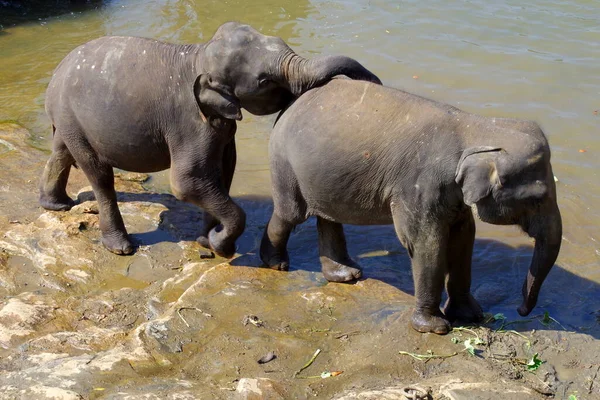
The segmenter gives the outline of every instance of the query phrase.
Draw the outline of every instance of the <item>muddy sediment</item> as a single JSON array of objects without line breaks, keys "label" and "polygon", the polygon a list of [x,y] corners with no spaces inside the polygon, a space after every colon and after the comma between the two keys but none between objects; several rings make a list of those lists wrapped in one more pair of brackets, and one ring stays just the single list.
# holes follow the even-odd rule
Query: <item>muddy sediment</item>
[{"label": "muddy sediment", "polygon": [[[14,124],[0,125],[0,205],[0,398],[58,398],[62,399],[127,398],[209,398],[284,398],[403,399],[406,391],[429,393],[436,399],[501,398],[521,399],[566,398],[589,399],[600,398],[600,343],[592,333],[572,332],[547,316],[536,317],[525,329],[498,316],[485,327],[459,330],[445,336],[416,333],[408,324],[414,297],[381,279],[366,278],[353,285],[327,283],[317,269],[285,272],[261,268],[256,252],[265,221],[249,214],[248,239],[242,256],[232,260],[202,258],[205,253],[195,242],[202,211],[167,194],[148,193],[144,188],[144,176],[123,173],[116,178],[120,209],[137,248],[135,255],[124,257],[113,255],[101,247],[97,208],[88,184],[79,170],[73,170],[68,190],[79,203],[69,212],[47,212],[37,206],[37,183],[47,155],[28,146],[28,132]],[[302,370],[319,349],[312,363]]]}]

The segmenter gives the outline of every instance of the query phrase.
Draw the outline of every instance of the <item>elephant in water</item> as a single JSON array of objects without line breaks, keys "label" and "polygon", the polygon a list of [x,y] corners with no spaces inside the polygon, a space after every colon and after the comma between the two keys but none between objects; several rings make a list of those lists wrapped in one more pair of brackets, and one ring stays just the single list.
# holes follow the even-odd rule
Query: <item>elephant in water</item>
[{"label": "elephant in water", "polygon": [[176,198],[193,203],[205,209],[204,226],[198,241],[221,256],[230,257],[235,253],[235,241],[245,229],[245,212],[228,196],[236,161],[235,141],[236,120],[242,120],[241,107],[258,116],[279,111],[304,92],[322,84],[337,74],[378,83],[379,79],[355,60],[342,56],[320,56],[309,60],[298,56],[280,38],[263,35],[249,26],[231,22],[221,26],[207,44],[176,45],[138,37],[103,37],[79,46],[66,56],[54,72],[46,93],[46,109],[53,126],[53,152],[44,170],[40,185],[40,203],[47,210],[69,210],[74,203],[65,192],[71,166],[79,166],[90,182],[99,204],[100,226],[104,246],[116,254],[131,254],[133,250],[117,205],[114,183],[113,167],[136,172],[154,172],[170,168],[171,187]]},{"label": "elephant in water", "polygon": [[[320,258],[324,277],[333,282],[350,281],[361,277],[361,269],[348,255],[342,224],[393,224],[400,241],[407,248],[412,264],[416,301],[416,308],[411,319],[412,325],[417,331],[444,334],[450,330],[450,322],[456,320],[471,322],[481,320],[482,310],[470,292],[472,255],[475,235],[473,211],[482,221],[500,225],[518,225],[535,240],[533,258],[523,286],[524,301],[517,311],[525,317],[535,307],[541,286],[557,257],[561,246],[562,227],[547,139],[537,123],[512,119],[488,118],[468,113],[451,106],[387,87],[344,79],[334,79],[325,85],[305,93],[279,117],[270,140],[270,159],[274,205],[274,211],[263,236],[260,252],[263,262],[274,269],[287,270],[289,266],[287,244],[291,231],[310,216],[317,216]],[[444,285],[449,297],[441,313],[440,306]]]}]

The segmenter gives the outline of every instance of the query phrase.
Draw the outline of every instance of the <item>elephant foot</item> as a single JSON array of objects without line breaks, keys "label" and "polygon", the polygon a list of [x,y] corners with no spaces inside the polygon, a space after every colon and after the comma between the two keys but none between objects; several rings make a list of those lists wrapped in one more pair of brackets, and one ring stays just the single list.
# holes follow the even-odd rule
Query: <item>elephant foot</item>
[{"label": "elephant foot", "polygon": [[473,296],[470,293],[465,296],[460,297],[456,296],[449,297],[444,307],[444,314],[447,319],[452,322],[457,321],[468,323],[480,322],[484,319],[483,310]]},{"label": "elephant foot", "polygon": [[264,265],[271,269],[282,271],[289,271],[289,256],[286,250],[283,254],[279,254],[274,251],[274,249],[270,249],[271,251],[264,249],[261,244],[260,257],[262,261],[263,261]]},{"label": "elephant foot", "polygon": [[196,240],[202,247],[212,250],[208,237],[205,235],[200,235]]},{"label": "elephant foot", "polygon": [[218,256],[225,258],[232,258],[235,254],[235,241],[232,241],[229,237],[225,236],[222,227],[218,227],[214,228],[209,232],[208,241],[208,248],[212,249]]},{"label": "elephant foot", "polygon": [[362,275],[361,267],[356,263],[350,259],[345,260],[343,264],[322,255],[320,258],[323,274],[326,279],[331,282],[350,282],[359,279]]},{"label": "elephant foot", "polygon": [[73,200],[67,196],[61,197],[60,198],[56,197],[48,196],[44,195],[40,195],[39,203],[44,209],[54,211],[67,211],[71,209],[75,204]]},{"label": "elephant foot", "polygon": [[422,333],[433,333],[441,335],[447,334],[451,330],[451,326],[449,322],[439,310],[431,312],[431,311],[423,309],[416,309],[411,318],[411,324],[414,329]]},{"label": "elephant foot", "polygon": [[262,261],[265,266],[271,269],[282,271],[289,271],[289,255],[284,244],[283,247],[283,251],[278,250],[278,248],[273,245],[269,239],[266,229],[261,242],[260,251],[260,257]]},{"label": "elephant foot", "polygon": [[126,235],[117,234],[119,235],[107,235],[102,237],[102,244],[110,251],[115,254],[120,255],[128,255],[132,254],[134,250],[133,246],[129,240],[128,240]]},{"label": "elephant foot", "polygon": [[277,270],[280,271],[288,271],[289,269],[289,260],[285,259],[276,258],[272,258],[266,259],[261,256],[261,260],[263,261],[264,265],[271,269]]}]

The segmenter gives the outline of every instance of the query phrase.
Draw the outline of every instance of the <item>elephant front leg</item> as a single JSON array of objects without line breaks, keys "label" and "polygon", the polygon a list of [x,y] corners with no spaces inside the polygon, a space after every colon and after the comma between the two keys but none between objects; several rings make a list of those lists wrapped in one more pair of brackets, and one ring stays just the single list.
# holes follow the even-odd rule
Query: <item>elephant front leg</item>
[{"label": "elephant front leg", "polygon": [[393,210],[394,227],[402,244],[407,247],[411,259],[416,301],[416,307],[411,319],[411,324],[414,329],[420,332],[430,332],[438,334],[447,334],[451,329],[450,324],[441,311],[440,306],[447,266],[446,260],[447,236],[447,229],[441,224],[433,225],[424,221],[407,221],[399,210]]},{"label": "elephant front leg", "polygon": [[348,254],[346,242],[342,224],[334,222],[318,217],[317,220],[317,225],[319,237],[319,249],[323,275],[329,282],[346,282],[358,279],[362,276],[361,267],[351,259]]},{"label": "elephant front leg", "polygon": [[452,322],[457,320],[463,322],[480,322],[483,318],[483,312],[480,306],[470,292],[471,284],[471,271],[473,247],[475,235],[475,223],[471,211],[467,210],[461,220],[450,227],[449,244],[447,249],[448,269],[448,278],[446,284],[448,299],[444,307],[444,315]]},{"label": "elephant front leg", "polygon": [[220,184],[220,179],[216,177],[200,176],[183,172],[175,166],[171,170],[171,185],[173,193],[180,200],[196,204],[219,221],[219,225],[213,227],[208,233],[208,247],[218,255],[225,258],[231,258],[235,253],[235,241],[244,232],[246,216],[244,211],[233,201]]},{"label": "elephant front leg", "polygon": [[416,307],[411,319],[411,322],[414,329],[420,332],[430,332],[438,334],[447,334],[451,329],[450,324],[440,310],[441,297],[443,289],[445,274],[445,252],[440,249],[440,245],[433,240],[423,240],[422,243],[415,246],[412,261],[413,278],[415,287]]}]

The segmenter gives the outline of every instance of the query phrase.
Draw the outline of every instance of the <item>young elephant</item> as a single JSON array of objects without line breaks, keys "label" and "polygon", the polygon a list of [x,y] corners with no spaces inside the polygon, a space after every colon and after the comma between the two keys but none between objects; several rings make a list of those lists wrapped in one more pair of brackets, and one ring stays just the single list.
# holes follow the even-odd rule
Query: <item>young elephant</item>
[{"label": "young elephant", "polygon": [[114,187],[113,167],[136,172],[153,172],[170,168],[172,190],[178,198],[198,205],[206,210],[203,230],[197,241],[222,256],[231,257],[235,250],[235,241],[245,228],[245,213],[228,195],[236,163],[235,135],[237,120],[241,120],[241,107],[256,115],[270,114],[280,110],[297,96],[338,74],[379,83],[379,79],[353,59],[341,56],[323,56],[308,60],[296,55],[280,38],[263,35],[249,26],[231,22],[222,25],[207,44],[175,45],[137,37],[102,37],[76,48],[59,64],[50,82],[46,95],[46,110],[53,124],[53,152],[45,168],[40,185],[40,204],[48,210],[68,210],[74,204],[65,191],[71,165],[79,166],[90,181],[98,201],[103,244],[115,254],[130,254],[133,250],[118,209]]},{"label": "young elephant", "polygon": [[[320,258],[324,275],[329,281],[342,282],[361,277],[361,269],[348,255],[342,224],[394,224],[397,235],[411,257],[417,305],[411,320],[413,328],[421,332],[448,333],[452,320],[475,321],[482,319],[482,310],[470,292],[472,254],[476,228],[470,206],[482,221],[500,225],[517,224],[536,241],[533,258],[523,288],[524,301],[517,311],[524,317],[535,307],[541,285],[556,260],[561,244],[562,226],[551,165],[549,144],[539,126],[532,122],[477,116],[447,105],[394,89],[362,82],[336,79],[324,86],[307,92],[285,111],[276,124],[270,140],[270,158],[273,187],[274,210],[262,240],[260,256],[269,267],[288,270],[287,242],[291,231],[310,216],[317,216]],[[444,284],[449,295],[442,314],[440,304]]]}]

